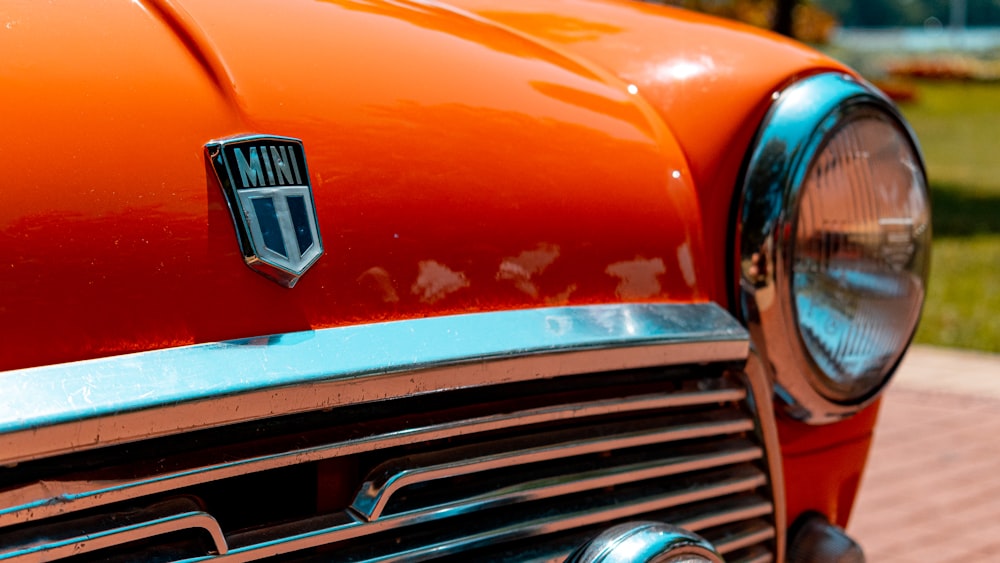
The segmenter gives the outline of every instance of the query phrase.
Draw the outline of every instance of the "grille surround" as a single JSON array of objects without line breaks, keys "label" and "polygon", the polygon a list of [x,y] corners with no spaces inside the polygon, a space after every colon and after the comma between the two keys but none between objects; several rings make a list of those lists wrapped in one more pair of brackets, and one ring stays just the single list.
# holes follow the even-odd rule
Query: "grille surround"
[{"label": "grille surround", "polygon": [[[700,471],[713,475],[709,488],[725,488],[729,483],[712,460],[677,466],[644,458],[653,448],[681,441],[682,449],[703,447],[711,459],[714,448],[696,441],[719,434],[737,446],[732,462],[736,476],[732,513],[746,518],[715,537],[728,552],[746,555],[753,562],[764,544],[769,558],[777,557],[783,525],[771,452],[776,446],[766,427],[770,416],[741,368],[747,352],[746,334],[718,307],[662,305],[570,309],[578,317],[625,320],[618,334],[603,322],[603,342],[553,346],[541,351],[516,350],[484,360],[454,360],[437,365],[365,376],[337,377],[278,386],[267,392],[305,395],[303,389],[369,385],[394,379],[414,379],[433,370],[443,379],[465,380],[461,385],[428,387],[410,397],[404,392],[370,401],[348,401],[324,411],[291,409],[280,416],[296,418],[370,407],[375,431],[360,431],[339,441],[306,442],[297,449],[255,451],[253,455],[220,463],[131,467],[140,478],[94,479],[109,470],[96,461],[92,472],[18,485],[7,482],[0,492],[0,537],[48,523],[71,530],[94,512],[166,498],[240,475],[386,452],[379,463],[368,463],[366,478],[396,464],[390,475],[412,480],[407,487],[383,488],[368,496],[359,481],[351,506],[259,529],[233,530],[217,522],[201,527],[213,540],[209,549],[226,560],[251,560],[294,552],[308,558],[302,550],[339,541],[338,557],[359,561],[424,560],[477,549],[484,560],[502,560],[500,541],[544,544],[554,537],[585,533],[625,518],[661,513],[676,519],[676,495],[695,503],[713,498],[669,489]],[[484,469],[494,471],[515,457],[533,469],[549,463],[587,466],[559,484],[512,481],[497,495],[403,510],[392,507],[393,497],[417,485],[438,484],[448,490],[452,482]],[[465,405],[453,415],[429,414],[428,405],[459,404],[478,393],[530,398],[520,409],[503,400]],[[110,450],[71,449],[61,457],[24,462],[20,471],[128,448],[130,440],[120,440]],[[450,514],[489,510],[491,522],[507,512],[525,521],[478,531],[473,518],[444,519]],[[401,410],[426,424],[378,427],[378,415]],[[230,435],[262,423],[253,415],[238,425],[210,426],[201,432]],[[699,530],[721,525],[718,517],[695,512],[682,523]],[[551,329],[554,309],[531,312],[545,330]],[[399,458],[437,460],[414,473]],[[392,538],[388,547],[364,548],[365,539]],[[567,519],[543,514],[573,514],[572,504],[596,504]],[[169,408],[142,413],[149,417],[175,412]],[[605,437],[588,437],[595,427],[609,432]],[[488,375],[469,383],[469,372]],[[659,487],[660,495],[634,492]],[[703,415],[704,429],[690,422]],[[632,509],[621,509],[633,492]],[[9,548],[0,555],[17,558]],[[674,421],[660,424],[654,416]],[[118,539],[131,541],[130,531]]]}]

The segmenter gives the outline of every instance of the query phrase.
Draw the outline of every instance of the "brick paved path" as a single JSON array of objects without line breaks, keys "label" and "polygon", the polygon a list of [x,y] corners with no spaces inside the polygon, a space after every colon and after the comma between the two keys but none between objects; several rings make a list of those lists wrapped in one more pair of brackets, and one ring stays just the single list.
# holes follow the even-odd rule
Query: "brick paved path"
[{"label": "brick paved path", "polygon": [[912,349],[884,399],[872,453],[848,531],[861,542],[870,563],[935,562],[1000,562],[1000,356],[920,347]]}]

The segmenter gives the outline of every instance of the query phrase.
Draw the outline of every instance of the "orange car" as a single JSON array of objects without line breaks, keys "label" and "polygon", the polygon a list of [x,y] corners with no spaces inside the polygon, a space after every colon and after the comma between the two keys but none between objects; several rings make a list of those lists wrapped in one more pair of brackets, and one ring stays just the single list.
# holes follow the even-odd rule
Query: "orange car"
[{"label": "orange car", "polygon": [[930,233],[926,178],[915,140],[891,103],[850,69],[792,41],[700,15],[638,2],[609,0],[285,0],[136,0],[76,3],[18,1],[0,8],[0,146],[4,200],[0,215],[0,560],[5,561],[528,561],[862,561],[861,550],[844,532],[872,436],[879,396],[914,333],[924,297]]}]

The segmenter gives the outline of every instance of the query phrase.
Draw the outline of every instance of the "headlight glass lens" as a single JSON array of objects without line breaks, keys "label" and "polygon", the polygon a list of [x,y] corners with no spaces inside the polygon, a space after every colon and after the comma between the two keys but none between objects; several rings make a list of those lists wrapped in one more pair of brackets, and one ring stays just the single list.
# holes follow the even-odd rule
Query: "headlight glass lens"
[{"label": "headlight glass lens", "polygon": [[800,195],[792,252],[792,283],[794,314],[800,338],[824,379],[818,390],[833,401],[848,402],[864,397],[880,385],[899,358],[916,327],[924,295],[929,258],[930,228],[926,181],[918,157],[905,129],[883,113],[863,106],[853,109],[828,135],[808,171]]}]

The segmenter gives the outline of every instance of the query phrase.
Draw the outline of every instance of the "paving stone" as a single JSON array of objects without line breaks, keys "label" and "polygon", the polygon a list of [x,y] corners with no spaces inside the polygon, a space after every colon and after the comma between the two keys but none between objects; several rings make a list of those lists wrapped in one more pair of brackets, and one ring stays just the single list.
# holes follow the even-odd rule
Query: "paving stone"
[{"label": "paving stone", "polygon": [[869,462],[848,530],[862,545],[870,563],[902,563],[932,561],[939,563],[1000,561],[1000,356],[918,346],[912,348],[885,396]]}]

